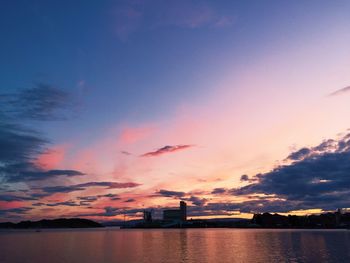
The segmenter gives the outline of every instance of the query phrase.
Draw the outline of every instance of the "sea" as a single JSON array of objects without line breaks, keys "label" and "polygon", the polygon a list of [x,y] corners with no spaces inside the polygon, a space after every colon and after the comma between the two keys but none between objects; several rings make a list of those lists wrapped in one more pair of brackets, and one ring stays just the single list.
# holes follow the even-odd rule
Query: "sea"
[{"label": "sea", "polygon": [[115,263],[160,263],[196,262],[200,263],[211,262],[215,263],[238,262],[256,263],[263,262],[269,263],[274,262],[350,262],[350,230],[299,230],[277,229],[176,229],[120,229],[112,228],[86,229],[67,229],[55,230],[51,229],[39,231],[33,230],[8,230],[0,232],[0,263]]}]

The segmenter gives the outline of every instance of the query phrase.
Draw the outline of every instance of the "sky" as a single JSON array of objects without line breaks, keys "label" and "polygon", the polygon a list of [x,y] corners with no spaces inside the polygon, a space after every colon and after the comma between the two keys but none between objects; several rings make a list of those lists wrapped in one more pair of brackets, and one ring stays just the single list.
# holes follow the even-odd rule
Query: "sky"
[{"label": "sky", "polygon": [[350,207],[350,127],[349,123],[350,81],[350,32],[349,1],[269,1],[185,1],[136,0],[124,1],[64,1],[17,0],[0,2],[0,184],[0,221],[38,220],[44,218],[81,217],[104,221],[141,218],[143,209],[153,209],[159,218],[163,208],[177,207],[180,200],[187,201],[189,218],[236,217],[249,218],[256,212],[272,212],[302,214],[315,213]]}]

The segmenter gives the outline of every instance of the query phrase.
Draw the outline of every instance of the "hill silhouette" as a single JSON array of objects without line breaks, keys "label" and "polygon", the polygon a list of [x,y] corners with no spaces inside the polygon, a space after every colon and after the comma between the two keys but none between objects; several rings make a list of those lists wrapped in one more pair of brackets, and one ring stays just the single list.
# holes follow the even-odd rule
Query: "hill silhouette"
[{"label": "hill silhouette", "polygon": [[58,219],[50,219],[52,220],[45,219],[38,221],[22,221],[18,223],[4,222],[6,223],[0,223],[0,228],[17,229],[31,229],[54,228],[90,228],[103,227],[102,225],[94,221],[86,219],[76,218],[62,218]]}]

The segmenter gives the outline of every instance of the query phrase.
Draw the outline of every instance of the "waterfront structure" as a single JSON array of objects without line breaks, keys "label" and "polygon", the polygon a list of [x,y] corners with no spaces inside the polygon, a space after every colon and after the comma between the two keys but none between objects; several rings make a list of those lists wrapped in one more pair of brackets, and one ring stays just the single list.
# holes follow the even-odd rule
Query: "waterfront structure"
[{"label": "waterfront structure", "polygon": [[145,223],[149,223],[152,222],[152,210],[150,211],[144,210],[143,213],[143,218]]},{"label": "waterfront structure", "polygon": [[164,210],[163,213],[163,220],[166,221],[186,221],[187,219],[187,207],[185,202],[184,201],[180,201],[180,205],[179,209],[174,209]]}]

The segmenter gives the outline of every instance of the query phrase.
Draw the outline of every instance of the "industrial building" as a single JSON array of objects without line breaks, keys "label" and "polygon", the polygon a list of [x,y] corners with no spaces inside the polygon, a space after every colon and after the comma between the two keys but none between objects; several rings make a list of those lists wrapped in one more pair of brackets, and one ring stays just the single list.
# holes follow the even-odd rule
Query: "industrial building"
[{"label": "industrial building", "polygon": [[145,223],[151,223],[152,221],[152,211],[153,210],[149,211],[144,210],[143,213],[143,219]]},{"label": "industrial building", "polygon": [[181,221],[179,222],[186,221],[187,219],[187,207],[185,202],[184,201],[180,201],[180,205],[179,209],[174,209],[164,210],[163,213],[163,220],[166,221]]}]

